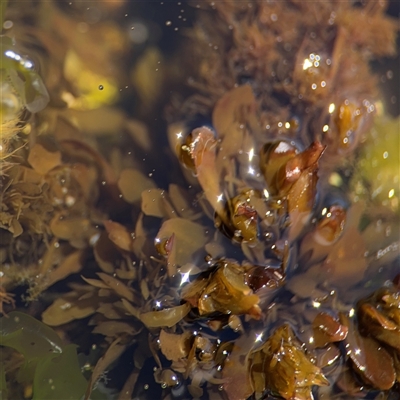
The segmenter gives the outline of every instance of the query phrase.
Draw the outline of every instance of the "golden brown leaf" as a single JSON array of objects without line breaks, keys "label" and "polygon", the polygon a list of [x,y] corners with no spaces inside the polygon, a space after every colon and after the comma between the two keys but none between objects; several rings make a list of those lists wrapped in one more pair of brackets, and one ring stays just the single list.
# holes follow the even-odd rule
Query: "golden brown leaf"
[{"label": "golden brown leaf", "polygon": [[255,387],[251,380],[251,377],[249,371],[249,359],[251,348],[255,344],[251,337],[243,336],[237,340],[232,350],[225,361],[223,370],[222,371],[224,381],[223,385],[224,391],[227,395],[229,400],[247,400],[254,392]]},{"label": "golden brown leaf", "polygon": [[400,353],[400,291],[393,286],[383,288],[376,291],[373,295],[366,299],[361,300],[358,305],[358,318],[360,326],[363,332],[373,337],[382,343],[388,345],[387,349],[390,350],[391,347]]},{"label": "golden brown leaf", "polygon": [[162,329],[159,336],[160,346],[161,351],[169,361],[177,361],[188,356],[190,349],[190,342],[191,334],[190,332],[186,332],[182,334],[175,334],[169,333]]},{"label": "golden brown leaf", "polygon": [[148,328],[167,327],[172,327],[185,317],[189,312],[191,308],[189,303],[185,303],[179,306],[168,308],[158,311],[153,311],[145,313],[140,314],[140,319]]},{"label": "golden brown leaf", "polygon": [[183,218],[172,218],[163,223],[156,237],[155,241],[156,245],[166,240],[170,240],[166,249],[168,268],[169,275],[175,275],[177,267],[193,261],[193,257],[197,251],[203,248],[207,241],[204,228],[199,224]]},{"label": "golden brown leaf", "polygon": [[46,309],[42,314],[42,321],[46,324],[52,326],[58,326],[79,319],[85,318],[95,313],[97,306],[97,298],[92,296],[84,299],[79,299],[77,292],[70,292],[56,299],[51,306]]},{"label": "golden brown leaf", "polygon": [[214,136],[213,132],[208,127],[196,128],[192,133],[193,138],[190,153],[193,160],[198,181],[203,189],[205,196],[213,208],[218,214],[222,215],[223,211],[223,203],[219,197],[223,194],[221,189],[219,171],[216,164],[217,141]]},{"label": "golden brown leaf", "polygon": [[252,378],[262,373],[265,379],[264,390],[267,389],[277,393],[285,399],[291,399],[298,398],[297,393],[302,393],[303,398],[312,399],[311,390],[313,385],[323,386],[329,384],[327,380],[320,369],[310,361],[305,352],[304,349],[288,325],[282,325],[272,334],[261,348],[253,353],[251,360],[251,372]]},{"label": "golden brown leaf", "polygon": [[218,133],[218,135],[222,137],[228,134],[231,134],[230,130],[234,124],[241,124],[245,122],[245,120],[249,118],[249,114],[255,112],[256,102],[252,89],[250,85],[243,85],[226,92],[217,102],[213,110],[212,119],[213,125]]},{"label": "golden brown leaf", "polygon": [[103,273],[97,273],[97,274],[105,284],[107,284],[109,288],[113,289],[118,295],[126,299],[131,302],[134,302],[135,298],[132,289],[127,286],[119,280],[110,275]]},{"label": "golden brown leaf", "polygon": [[149,189],[143,191],[141,195],[141,210],[145,215],[152,216],[160,218],[166,218],[170,216],[170,212],[169,214],[167,209],[172,207],[168,203],[167,197],[168,195],[165,190],[159,189]]},{"label": "golden brown leaf", "polygon": [[365,382],[380,390],[388,390],[394,385],[396,378],[393,359],[384,347],[370,337],[363,337],[358,333],[352,320],[343,314],[340,314],[340,322],[344,325],[348,327],[348,334],[345,341],[347,351],[356,371],[362,378]]},{"label": "golden brown leaf", "polygon": [[245,282],[245,277],[244,272],[238,265],[231,262],[221,261],[214,272],[210,274],[208,278],[204,278],[200,276],[197,280],[183,288],[182,294],[182,298],[190,302],[193,306],[198,308],[200,315],[205,315],[220,312],[226,314],[233,314],[237,315],[244,314],[249,314],[256,318],[260,317],[261,311],[258,305],[260,299]]},{"label": "golden brown leaf", "polygon": [[118,187],[121,192],[124,199],[126,202],[134,204],[139,204],[141,199],[142,192],[146,190],[153,189],[156,187],[152,180],[147,177],[142,173],[135,169],[126,169],[121,172],[118,181]]},{"label": "golden brown leaf", "polygon": [[51,152],[47,150],[41,145],[37,143],[31,149],[28,157],[28,161],[35,171],[43,175],[44,175],[49,171],[55,167],[61,164],[61,154],[59,151],[55,152]]},{"label": "golden brown leaf", "polygon": [[116,222],[110,220],[103,222],[105,227],[108,234],[109,239],[119,248],[126,251],[133,251],[134,234],[130,232],[122,225]]},{"label": "golden brown leaf", "polygon": [[71,216],[60,213],[55,213],[50,223],[50,228],[52,232],[57,238],[71,241],[76,240],[83,240],[87,238],[90,230],[91,224],[90,220],[86,218],[79,216]]},{"label": "golden brown leaf", "polygon": [[342,341],[346,338],[348,330],[346,326],[342,325],[336,320],[327,313],[321,312],[315,318],[312,324],[313,328],[314,336],[314,342],[317,347],[323,347],[329,343]]},{"label": "golden brown leaf", "polygon": [[105,321],[97,323],[95,328],[91,331],[95,334],[100,334],[109,337],[113,338],[115,337],[129,335],[134,336],[136,332],[135,327],[130,323],[123,321],[117,321],[113,320],[111,321]]},{"label": "golden brown leaf", "polygon": [[45,286],[42,290],[50,286],[72,274],[80,272],[83,266],[83,261],[82,257],[83,255],[83,251],[79,250],[67,255],[58,266],[52,270],[50,272],[46,277]]}]

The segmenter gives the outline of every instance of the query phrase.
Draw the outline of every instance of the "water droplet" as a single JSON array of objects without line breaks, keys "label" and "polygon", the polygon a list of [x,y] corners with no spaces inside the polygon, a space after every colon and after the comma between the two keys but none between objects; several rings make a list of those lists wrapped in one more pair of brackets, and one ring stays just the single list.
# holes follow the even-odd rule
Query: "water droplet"
[{"label": "water droplet", "polygon": [[99,87],[99,90],[103,90],[104,89],[103,85],[99,85],[98,89]]},{"label": "water droplet", "polygon": [[3,24],[3,28],[6,29],[11,29],[13,26],[13,22],[10,20],[6,20]]}]

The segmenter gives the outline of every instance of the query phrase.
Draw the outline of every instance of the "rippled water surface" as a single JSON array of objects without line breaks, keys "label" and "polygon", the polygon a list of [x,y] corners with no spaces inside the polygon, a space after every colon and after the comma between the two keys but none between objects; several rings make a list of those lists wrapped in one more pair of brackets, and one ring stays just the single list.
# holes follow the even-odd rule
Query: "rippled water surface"
[{"label": "rippled water surface", "polygon": [[399,6],[397,2],[355,1],[163,1],[52,1],[2,2],[0,181],[0,313],[0,399],[126,399],[146,400],[361,399],[400,400],[400,199],[399,38]]}]

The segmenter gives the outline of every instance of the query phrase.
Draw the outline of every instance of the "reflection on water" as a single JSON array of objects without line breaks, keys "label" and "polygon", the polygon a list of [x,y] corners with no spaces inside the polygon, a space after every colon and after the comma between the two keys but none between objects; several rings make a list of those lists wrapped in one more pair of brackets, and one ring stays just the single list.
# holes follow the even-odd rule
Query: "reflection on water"
[{"label": "reflection on water", "polygon": [[0,397],[6,399],[229,399],[395,399],[399,390],[400,360],[400,296],[399,115],[398,101],[399,59],[395,52],[399,12],[397,3],[371,2],[232,1],[96,2],[56,1],[2,4],[1,122],[0,299],[2,351]]}]

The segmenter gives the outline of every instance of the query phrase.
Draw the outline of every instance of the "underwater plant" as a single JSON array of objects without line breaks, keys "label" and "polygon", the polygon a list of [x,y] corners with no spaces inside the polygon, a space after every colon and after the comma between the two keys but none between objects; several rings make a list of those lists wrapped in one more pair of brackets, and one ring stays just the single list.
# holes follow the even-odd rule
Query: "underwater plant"
[{"label": "underwater plant", "polygon": [[[395,398],[400,388],[399,183],[399,116],[390,117],[370,62],[395,55],[398,21],[388,15],[386,1],[218,1],[149,3],[120,1],[87,3],[54,0],[29,3],[23,8],[16,2],[2,2],[1,73],[2,101],[0,241],[0,339],[0,399],[110,399],[171,400],[204,399],[217,400]],[[167,16],[179,12],[182,30]]]}]

